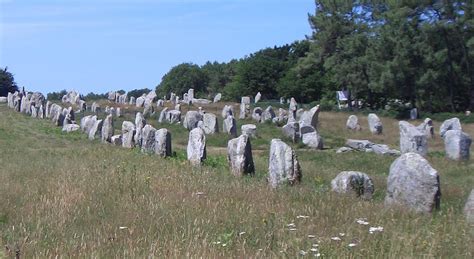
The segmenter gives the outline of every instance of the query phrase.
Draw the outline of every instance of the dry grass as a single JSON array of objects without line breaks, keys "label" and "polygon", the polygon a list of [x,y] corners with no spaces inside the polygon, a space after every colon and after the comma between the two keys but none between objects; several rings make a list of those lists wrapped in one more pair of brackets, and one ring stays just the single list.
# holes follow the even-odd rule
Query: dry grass
[{"label": "dry grass", "polygon": [[[17,250],[24,257],[203,257],[298,257],[303,250],[309,257],[316,253],[309,250],[316,244],[322,257],[381,257],[385,258],[426,257],[472,258],[474,254],[472,230],[463,219],[462,208],[467,196],[474,185],[473,162],[453,162],[444,158],[442,141],[438,138],[431,141],[429,159],[433,167],[439,171],[442,185],[442,209],[431,216],[415,214],[405,211],[383,209],[387,171],[394,158],[360,153],[335,154],[334,150],[313,151],[297,146],[303,172],[303,181],[300,185],[273,190],[267,187],[265,179],[268,162],[268,141],[273,136],[281,137],[280,131],[267,124],[259,125],[260,138],[256,140],[254,156],[257,174],[253,177],[236,178],[231,175],[225,163],[222,146],[228,137],[221,133],[207,139],[219,148],[209,147],[210,161],[199,170],[191,168],[184,158],[184,147],[179,144],[187,142],[187,132],[180,126],[165,126],[171,129],[176,157],[165,159],[88,140],[80,133],[64,134],[47,121],[33,119],[7,109],[4,105],[0,105],[0,224],[1,244],[8,248],[0,253],[12,257]],[[398,147],[398,126],[395,120],[383,118],[385,135],[372,137],[367,131],[352,133],[345,131],[346,113],[321,113],[322,133],[328,145],[335,149],[348,137],[370,139],[378,143],[386,143],[394,147]],[[369,202],[335,195],[328,191],[330,180],[343,170],[360,170],[372,176],[376,187],[375,199]],[[383,226],[383,232],[370,234],[368,230],[370,226]],[[366,226],[357,224],[356,218],[366,218],[370,224]],[[465,130],[474,136],[474,125],[463,125]],[[206,109],[220,114],[220,106],[216,105]],[[135,109],[129,108],[124,118],[129,120]],[[361,123],[366,130],[366,120],[360,116]],[[295,230],[290,230],[289,223],[295,223]],[[338,235],[342,241],[330,240]],[[156,120],[148,120],[157,127]],[[358,245],[349,248],[350,242]]]}]

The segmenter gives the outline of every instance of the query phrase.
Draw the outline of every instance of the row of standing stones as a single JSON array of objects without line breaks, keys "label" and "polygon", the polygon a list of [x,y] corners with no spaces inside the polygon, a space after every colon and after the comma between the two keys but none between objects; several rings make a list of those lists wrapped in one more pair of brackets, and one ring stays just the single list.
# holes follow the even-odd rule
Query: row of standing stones
[{"label": "row of standing stones", "polygon": [[[390,149],[385,145],[374,144],[367,140],[348,140],[344,152],[351,150],[358,150],[399,156],[391,165],[387,181],[387,191],[385,201],[386,206],[402,206],[418,212],[430,212],[439,207],[441,194],[439,175],[424,157],[428,152],[427,139],[435,136],[431,119],[426,119],[421,125],[415,126],[405,121],[399,121],[400,135],[400,151]],[[128,148],[139,147],[143,152],[154,153],[163,157],[172,156],[171,134],[166,128],[156,129],[147,123],[144,114],[140,112],[136,113],[135,123],[128,121],[123,121],[121,134],[114,136],[113,108],[109,108],[105,119],[98,119],[96,114],[82,117],[79,125],[75,124],[75,113],[72,107],[64,108],[57,104],[47,102],[41,93],[14,92],[8,94],[6,101],[9,107],[19,112],[29,114],[33,117],[51,119],[56,126],[62,126],[64,131],[69,132],[81,129],[91,140],[97,137],[103,142]],[[313,107],[310,111],[298,110],[296,101],[292,97],[288,111],[280,109],[277,117],[271,106],[263,111],[257,107],[252,113],[251,117],[258,122],[271,121],[276,124],[286,122],[282,128],[283,133],[294,141],[300,140],[310,147],[322,149],[322,141],[317,129],[318,124],[319,106]],[[223,131],[235,137],[228,141],[227,157],[231,172],[236,176],[251,175],[256,173],[252,155],[251,138],[256,136],[257,127],[253,124],[242,125],[242,134],[238,137],[234,115],[233,106],[226,104],[221,112],[224,119]],[[302,180],[302,173],[296,153],[289,145],[279,139],[272,139],[269,154],[268,182],[271,187],[275,188],[284,184],[294,185]],[[199,166],[206,158],[206,134],[218,133],[217,117],[213,114],[207,113],[200,108],[199,111],[188,111],[181,125],[190,130],[187,149],[187,157],[192,165]],[[463,132],[459,119],[454,118],[444,121],[440,128],[440,136],[444,139],[447,157],[455,160],[468,159],[471,140],[470,136]],[[371,199],[375,187],[369,175],[362,172],[344,171],[331,181],[332,190],[338,193],[353,194],[364,199]],[[169,110],[165,107],[161,112],[158,122],[181,123],[180,110]],[[373,113],[368,116],[369,130],[374,134],[382,134],[383,128],[381,120]],[[79,98],[77,94],[71,92],[63,97],[63,103],[70,103],[80,107],[79,112],[86,108],[85,102]],[[464,209],[469,222],[474,224],[474,189],[470,195]],[[250,97],[242,97],[239,118],[247,118],[249,114]],[[357,116],[350,115],[345,126],[351,130],[361,130]],[[152,104],[154,96],[145,96],[143,103]],[[124,103],[127,99],[120,96],[113,97],[115,102]],[[93,103],[91,110],[98,112],[98,106]]]}]

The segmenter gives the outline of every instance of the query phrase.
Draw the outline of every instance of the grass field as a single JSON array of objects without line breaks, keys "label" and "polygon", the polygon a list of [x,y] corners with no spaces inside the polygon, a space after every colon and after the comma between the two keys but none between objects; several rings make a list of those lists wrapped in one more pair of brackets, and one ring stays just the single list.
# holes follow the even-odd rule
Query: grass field
[{"label": "grass field", "polygon": [[[155,116],[147,121],[157,128],[167,127],[172,133],[174,157],[165,159],[135,151],[87,140],[86,136],[78,132],[67,134],[47,120],[34,119],[8,109],[5,104],[0,104],[0,243],[5,249],[0,249],[0,256],[45,257],[194,257],[303,257],[346,258],[375,257],[380,258],[421,257],[474,258],[474,228],[465,222],[462,209],[469,193],[474,186],[474,161],[457,162],[444,159],[443,141],[438,137],[430,141],[428,160],[441,176],[441,210],[429,215],[421,215],[406,211],[384,209],[383,203],[389,167],[395,158],[366,153],[335,154],[335,149],[343,145],[346,138],[363,138],[386,144],[398,149],[398,122],[384,117],[384,136],[373,136],[368,132],[366,117],[359,117],[363,132],[349,132],[345,130],[346,113],[320,113],[321,131],[327,149],[318,152],[295,144],[303,173],[302,184],[272,190],[267,186],[268,149],[271,138],[283,138],[280,129],[270,124],[258,124],[258,138],[252,142],[256,171],[255,177],[234,178],[227,167],[225,148],[229,137],[222,133],[207,137],[209,158],[201,169],[192,168],[186,160],[185,151],[188,132],[180,125],[158,124]],[[348,196],[339,196],[330,192],[330,181],[342,170],[363,171],[372,177],[376,189],[373,201],[364,201]],[[124,119],[133,121],[134,108],[123,107],[124,117],[115,121],[116,135]],[[465,131],[474,137],[474,124],[463,125]],[[220,106],[211,106],[204,109],[220,115]],[[382,232],[369,233],[369,227],[384,227]],[[358,218],[365,218],[369,225],[356,224]],[[252,121],[238,121],[239,125]],[[435,122],[436,131],[441,123]],[[331,239],[338,236],[340,241]]]}]

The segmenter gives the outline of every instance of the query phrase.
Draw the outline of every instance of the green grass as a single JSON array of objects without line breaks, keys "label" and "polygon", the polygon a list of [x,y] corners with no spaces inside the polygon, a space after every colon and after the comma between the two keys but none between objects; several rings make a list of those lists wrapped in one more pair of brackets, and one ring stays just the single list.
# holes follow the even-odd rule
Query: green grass
[{"label": "green grass", "polygon": [[[431,140],[428,160],[440,174],[442,197],[441,210],[429,215],[421,215],[406,211],[384,209],[383,203],[389,167],[395,158],[363,153],[336,154],[334,149],[341,145],[347,137],[365,138],[397,147],[396,121],[383,118],[386,131],[384,136],[372,136],[365,131],[353,133],[344,130],[346,114],[340,113],[321,113],[321,132],[330,149],[315,152],[295,144],[303,172],[302,184],[275,190],[269,188],[266,181],[269,140],[274,137],[283,138],[280,129],[268,124],[257,124],[259,137],[252,140],[256,170],[255,177],[234,178],[227,167],[225,146],[229,137],[222,133],[207,137],[208,159],[201,168],[192,168],[186,160],[187,130],[180,125],[157,124],[156,117],[147,120],[157,128],[166,127],[172,132],[174,156],[166,159],[143,153],[136,149],[129,150],[88,140],[82,133],[65,134],[46,120],[33,119],[0,106],[0,244],[8,249],[0,249],[0,257],[13,257],[18,250],[22,257],[157,257],[291,257],[298,257],[301,250],[308,251],[318,241],[321,255],[327,258],[396,258],[417,257],[472,258],[474,254],[472,229],[465,221],[461,210],[467,197],[474,185],[473,162],[456,162],[445,159],[440,138]],[[330,181],[342,170],[355,170],[365,172],[372,177],[376,190],[373,201],[364,201],[330,192]],[[384,232],[369,234],[368,227],[355,224],[356,218],[367,218],[371,226],[383,226]],[[134,121],[132,111],[119,120]],[[465,130],[473,135],[473,125],[463,125]],[[331,241],[340,233],[344,233],[341,241]],[[296,231],[289,231],[289,223],[296,224]],[[118,119],[115,124],[117,135],[121,125]],[[348,243],[356,243],[357,247],[349,248]],[[238,121],[240,133],[240,125],[251,121]]]}]

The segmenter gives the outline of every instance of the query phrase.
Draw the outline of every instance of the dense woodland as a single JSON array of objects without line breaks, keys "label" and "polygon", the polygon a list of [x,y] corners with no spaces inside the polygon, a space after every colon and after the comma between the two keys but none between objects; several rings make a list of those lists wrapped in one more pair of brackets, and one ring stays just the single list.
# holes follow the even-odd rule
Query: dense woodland
[{"label": "dense woodland", "polygon": [[[224,99],[238,101],[242,95],[253,95],[261,91],[263,99],[274,99],[295,97],[298,102],[314,102],[334,104],[337,90],[349,90],[352,100],[361,100],[365,108],[378,109],[394,103],[403,104],[408,103],[424,111],[433,112],[474,110],[474,6],[472,1],[393,1],[361,1],[325,0],[315,2],[315,13],[307,16],[313,32],[306,39],[282,46],[263,49],[240,59],[234,59],[227,63],[209,62],[201,66],[190,63],[179,64],[171,69],[162,79],[156,90],[159,97],[173,92],[181,95],[190,88],[195,88],[196,96],[211,98],[218,92],[223,93]],[[15,83],[6,83],[11,75],[6,69],[0,71],[2,76],[1,93],[12,90]],[[137,97],[150,90],[137,88],[128,94]],[[102,98],[105,94],[88,93],[85,98],[90,100]],[[61,99],[62,93],[50,93],[51,99]]]},{"label": "dense woodland", "polygon": [[367,107],[376,109],[398,100],[402,103],[409,103],[424,110],[433,112],[446,111],[460,111],[474,108],[474,6],[471,1],[347,1],[330,0],[317,2],[315,14],[309,14],[309,22],[313,32],[307,39],[282,46],[264,49],[238,60],[233,60],[227,63],[209,62],[202,66],[186,63],[175,66],[165,76],[157,87],[158,97],[172,91],[181,95],[189,88],[194,88],[200,96],[210,96],[221,91],[225,98],[238,101],[241,95],[253,95],[260,91],[264,98],[271,99],[294,97],[300,102],[323,101],[335,101],[335,90],[350,90],[352,100],[363,100]]}]

